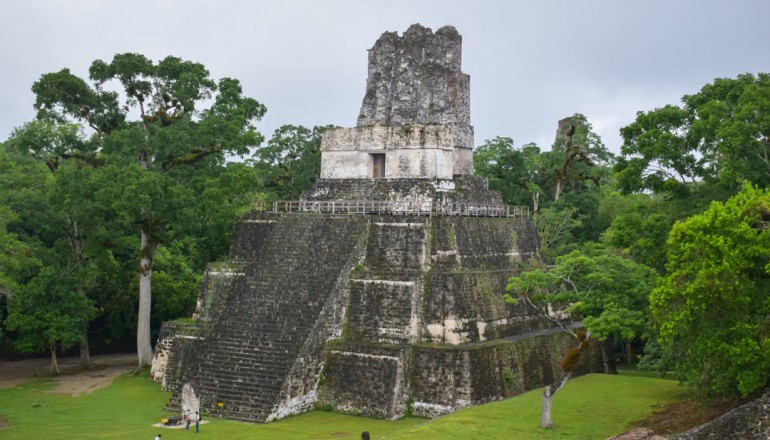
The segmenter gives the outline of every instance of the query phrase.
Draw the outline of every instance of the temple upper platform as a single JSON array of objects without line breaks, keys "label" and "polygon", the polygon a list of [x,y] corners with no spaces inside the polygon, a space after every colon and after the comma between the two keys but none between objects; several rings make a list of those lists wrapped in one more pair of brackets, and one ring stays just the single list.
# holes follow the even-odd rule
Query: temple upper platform
[{"label": "temple upper platform", "polygon": [[473,128],[470,124],[470,77],[461,71],[461,55],[462,37],[452,26],[445,26],[435,32],[416,23],[400,36],[394,32],[385,32],[369,51],[367,86],[356,127],[331,129],[324,134],[322,145],[321,179],[427,179],[450,180],[455,175],[472,175]]}]

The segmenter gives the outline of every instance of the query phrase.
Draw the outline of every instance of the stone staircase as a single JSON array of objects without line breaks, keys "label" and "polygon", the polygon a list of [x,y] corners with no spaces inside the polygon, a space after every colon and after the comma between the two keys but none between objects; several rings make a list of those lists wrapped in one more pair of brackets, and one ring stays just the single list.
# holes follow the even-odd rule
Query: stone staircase
[{"label": "stone staircase", "polygon": [[313,402],[323,346],[331,331],[327,317],[341,307],[334,295],[362,255],[357,255],[358,244],[366,235],[368,225],[365,218],[284,215],[279,219],[267,214],[255,214],[239,224],[229,262],[241,267],[231,283],[218,283],[201,296],[214,295],[218,301],[201,300],[210,308],[201,313],[201,339],[196,343],[179,381],[167,387],[176,390],[168,406],[175,407],[183,382],[195,382],[201,401],[201,411],[214,416],[223,416],[234,420],[264,422],[284,413],[299,410]]}]

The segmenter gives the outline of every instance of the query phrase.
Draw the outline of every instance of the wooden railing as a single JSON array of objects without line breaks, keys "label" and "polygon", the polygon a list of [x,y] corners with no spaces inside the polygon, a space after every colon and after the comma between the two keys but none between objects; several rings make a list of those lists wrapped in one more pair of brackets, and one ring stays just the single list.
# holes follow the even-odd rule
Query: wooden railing
[{"label": "wooden railing", "polygon": [[306,212],[326,214],[376,214],[440,216],[493,217],[516,218],[529,217],[529,208],[525,206],[489,205],[466,203],[435,203],[431,201],[383,201],[361,200],[311,201],[287,201],[261,202],[257,204],[257,209],[261,211],[294,213],[295,212]]}]

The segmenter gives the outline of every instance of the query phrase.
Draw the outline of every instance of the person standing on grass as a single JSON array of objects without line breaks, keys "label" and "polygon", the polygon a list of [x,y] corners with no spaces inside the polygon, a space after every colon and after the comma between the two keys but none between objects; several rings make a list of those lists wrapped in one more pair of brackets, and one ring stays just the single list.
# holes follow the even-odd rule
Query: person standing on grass
[{"label": "person standing on grass", "polygon": [[199,431],[200,415],[198,411],[196,411],[194,418],[196,433],[200,432]]},{"label": "person standing on grass", "polygon": [[186,409],[184,412],[183,418],[185,423],[185,430],[188,430],[189,432],[190,422],[190,415],[189,410]]}]

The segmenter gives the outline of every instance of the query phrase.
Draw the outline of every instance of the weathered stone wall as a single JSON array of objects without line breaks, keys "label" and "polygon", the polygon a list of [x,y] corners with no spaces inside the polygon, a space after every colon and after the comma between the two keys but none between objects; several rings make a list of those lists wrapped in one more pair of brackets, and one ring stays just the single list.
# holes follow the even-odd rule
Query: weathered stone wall
[{"label": "weathered stone wall", "polygon": [[[559,332],[537,336],[536,331],[552,327],[552,323],[523,304],[513,306],[505,303],[503,296],[507,278],[540,259],[534,227],[530,219],[444,217],[420,218],[394,217],[373,217],[364,262],[350,278],[350,301],[342,340],[327,351],[323,385],[319,390],[319,403],[343,411],[387,418],[399,418],[410,410],[417,415],[436,417],[472,405],[502,398],[553,382],[559,373],[558,363],[575,341],[570,335]],[[603,370],[602,353],[597,348],[584,357],[578,373]],[[533,332],[530,338],[508,340],[499,338]]]},{"label": "weathered stone wall", "polygon": [[396,216],[380,216],[372,218],[363,268],[352,275],[349,285],[350,295],[345,340],[357,340],[381,343],[413,343],[419,341],[421,305],[423,296],[422,278],[428,264],[431,221],[430,217]]},{"label": "weathered stone wall", "polygon": [[453,180],[403,179],[318,179],[313,187],[302,195],[302,200],[379,200],[416,202],[431,201],[436,204],[471,203],[481,205],[502,205],[502,198],[498,191],[489,191],[486,178],[471,176],[456,176]]},{"label": "weathered stone wall", "polygon": [[323,135],[321,173],[322,179],[361,179],[372,178],[372,153],[385,154],[385,178],[408,178],[451,179],[453,175],[471,175],[473,171],[472,150],[474,145],[473,128],[470,124],[470,79],[461,70],[461,52],[462,38],[452,26],[444,27],[433,33],[431,29],[415,24],[400,36],[394,32],[385,32],[370,50],[367,85],[356,128],[343,128],[326,131]]},{"label": "weathered stone wall", "polygon": [[725,439],[758,440],[765,440],[770,438],[770,388],[759,397],[733,410],[710,422],[680,434],[671,437],[677,440],[685,440],[708,439],[718,440]]},{"label": "weathered stone wall", "polygon": [[427,124],[470,124],[470,107],[469,76],[461,72],[462,38],[455,28],[448,26],[438,29],[435,34],[428,28],[415,23],[401,36],[394,32],[385,32],[369,51],[369,66],[366,92],[358,119],[358,125],[393,125],[418,123]]},{"label": "weathered stone wall", "polygon": [[161,383],[162,388],[167,389],[173,388],[180,383],[179,370],[175,367],[185,364],[191,352],[189,347],[193,341],[198,340],[201,336],[201,329],[198,325],[172,321],[162,323],[158,339],[156,343],[151,369],[151,375],[155,381]]},{"label": "weathered stone wall", "polygon": [[[409,379],[409,397],[414,401],[413,414],[431,417],[443,415],[471,405],[479,404],[519,394],[554,382],[560,376],[559,361],[568,349],[574,346],[574,339],[565,332],[515,341],[494,341],[473,346],[444,349],[428,347],[414,347],[412,374]],[[602,354],[598,347],[592,347],[579,362],[576,373],[581,374],[593,371],[599,371],[602,365]]]},{"label": "weathered stone wall", "polygon": [[453,157],[451,151],[436,149],[404,149],[406,150],[378,151],[374,150],[369,152],[351,151],[331,151],[322,153],[321,177],[325,179],[372,179],[373,157],[370,153],[383,153],[386,165],[383,179],[413,178],[451,179],[453,175]]},{"label": "weathered stone wall", "polygon": [[[391,419],[402,417],[409,411],[416,416],[438,417],[469,406],[488,402],[519,394],[554,382],[560,375],[559,360],[574,344],[574,338],[565,333],[556,333],[512,342],[503,340],[477,344],[456,346],[426,345],[404,345],[398,346],[355,344],[339,344],[327,351],[325,368],[323,374],[324,382],[319,388],[319,403],[345,412]],[[599,347],[593,347],[582,356],[576,368],[576,375],[601,370],[604,361]]]},{"label": "weathered stone wall", "polygon": [[373,417],[392,419],[403,416],[407,408],[406,387],[406,351],[398,347],[360,345],[349,349],[344,346],[334,346],[327,350],[323,375],[324,383],[319,386],[319,404],[339,411]]},{"label": "weathered stone wall", "polygon": [[434,220],[431,247],[431,271],[426,274],[425,295],[423,306],[424,340],[452,344],[484,341],[547,327],[552,325],[525,305],[512,306],[506,303],[503,298],[508,278],[540,260],[536,233],[530,219],[471,218],[465,217],[439,217]]},{"label": "weathered stone wall", "polygon": [[450,126],[413,124],[396,126],[371,126],[351,128],[339,128],[327,130],[323,136],[321,148],[322,154],[321,179],[366,179],[372,177],[371,153],[380,153],[385,155],[385,178],[413,178],[452,179],[454,171],[453,156],[455,145],[463,144],[467,148],[472,148],[473,135],[471,129],[457,130]]},{"label": "weathered stone wall", "polygon": [[[451,126],[443,125],[410,124],[390,126],[378,125],[349,128],[332,128],[324,132],[321,147],[321,151],[354,150],[376,150],[381,151],[403,149],[430,149],[451,150],[458,144],[465,144],[472,141],[473,132],[457,133]],[[472,149],[472,144],[466,146]]]}]

